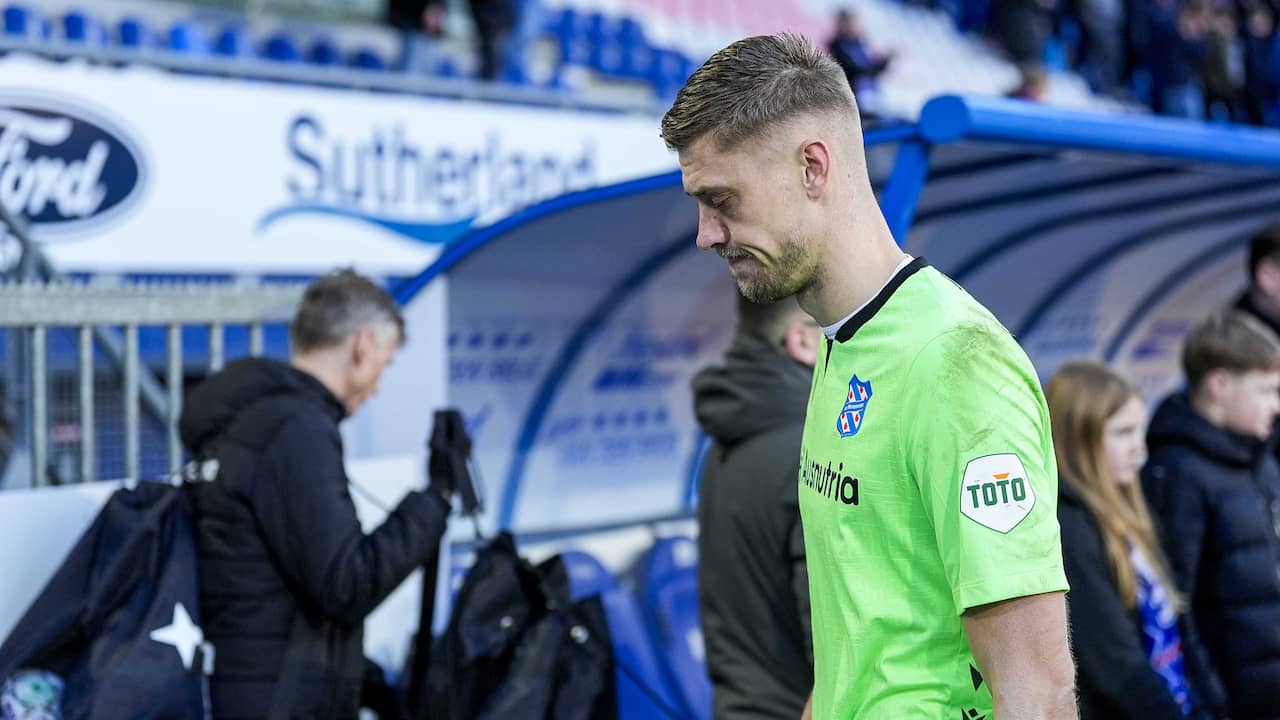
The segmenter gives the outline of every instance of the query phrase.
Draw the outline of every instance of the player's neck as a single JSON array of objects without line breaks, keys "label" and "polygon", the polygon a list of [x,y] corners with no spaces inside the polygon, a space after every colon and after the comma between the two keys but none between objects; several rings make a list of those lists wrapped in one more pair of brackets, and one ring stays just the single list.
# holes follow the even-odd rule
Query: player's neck
[{"label": "player's neck", "polygon": [[823,326],[839,321],[870,300],[883,286],[906,256],[894,240],[878,210],[860,215],[864,222],[849,223],[827,246],[824,256],[820,261],[819,279],[812,290],[798,298],[802,308]]}]

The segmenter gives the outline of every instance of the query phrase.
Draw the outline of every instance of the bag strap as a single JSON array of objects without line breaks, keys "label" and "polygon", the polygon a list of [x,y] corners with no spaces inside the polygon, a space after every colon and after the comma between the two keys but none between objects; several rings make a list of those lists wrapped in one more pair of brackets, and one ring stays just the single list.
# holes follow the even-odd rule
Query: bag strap
[{"label": "bag strap", "polygon": [[289,720],[293,703],[297,696],[302,679],[303,662],[306,654],[306,648],[310,643],[310,630],[302,612],[295,610],[289,636],[288,645],[276,683],[267,720]]}]

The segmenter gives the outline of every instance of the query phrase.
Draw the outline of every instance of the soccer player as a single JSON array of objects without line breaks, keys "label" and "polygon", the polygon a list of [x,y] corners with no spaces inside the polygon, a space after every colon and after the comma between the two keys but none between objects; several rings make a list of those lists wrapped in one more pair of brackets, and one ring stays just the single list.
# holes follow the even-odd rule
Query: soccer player
[{"label": "soccer player", "polygon": [[685,190],[699,202],[698,245],[727,259],[741,294],[758,303],[792,296],[825,329],[809,397],[798,485],[810,584],[815,679],[811,700],[814,719],[1075,719],[1074,672],[1067,637],[1064,572],[1056,513],[1057,476],[1046,405],[1033,366],[1008,332],[967,293],[920,258],[904,256],[884,222],[868,177],[856,102],[839,67],[802,37],[781,35],[746,38],[714,54],[689,80],[662,121],[662,138],[678,153]]}]

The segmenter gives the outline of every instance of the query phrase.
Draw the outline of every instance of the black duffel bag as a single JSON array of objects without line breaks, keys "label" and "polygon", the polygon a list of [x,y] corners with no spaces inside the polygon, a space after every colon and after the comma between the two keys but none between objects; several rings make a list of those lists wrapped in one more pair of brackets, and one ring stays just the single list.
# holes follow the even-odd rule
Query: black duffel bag
[{"label": "black duffel bag", "polygon": [[436,720],[614,720],[617,716],[612,647],[603,606],[597,596],[573,602],[564,565],[558,555],[536,566],[519,557],[511,534],[504,532],[480,550],[457,595],[448,626],[431,653],[427,710],[418,717]]}]

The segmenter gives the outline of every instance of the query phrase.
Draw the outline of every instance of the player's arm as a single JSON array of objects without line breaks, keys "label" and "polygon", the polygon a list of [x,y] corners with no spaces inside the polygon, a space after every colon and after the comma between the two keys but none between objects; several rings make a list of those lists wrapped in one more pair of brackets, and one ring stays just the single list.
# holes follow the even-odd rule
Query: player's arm
[{"label": "player's arm", "polygon": [[980,669],[993,694],[995,720],[1077,720],[1074,684],[1074,669],[1068,641],[1066,606],[1063,593],[1056,592],[1007,600],[969,609],[962,616],[963,626]]},{"label": "player's arm", "polygon": [[802,712],[801,720],[812,720],[812,691]]},{"label": "player's arm", "polygon": [[908,396],[900,432],[907,462],[913,469],[936,539],[944,569],[976,663],[994,698],[996,720],[1074,717],[1074,667],[1068,646],[1064,592],[1067,588],[1056,509],[1057,479],[1047,411],[1037,379],[1025,355],[1001,328],[962,326],[941,335],[919,352],[908,373],[910,386],[929,390]]}]

